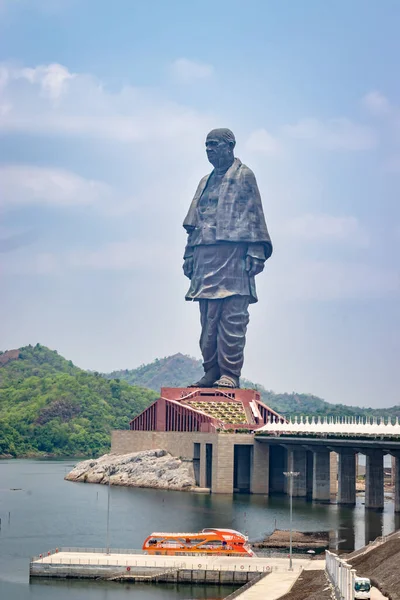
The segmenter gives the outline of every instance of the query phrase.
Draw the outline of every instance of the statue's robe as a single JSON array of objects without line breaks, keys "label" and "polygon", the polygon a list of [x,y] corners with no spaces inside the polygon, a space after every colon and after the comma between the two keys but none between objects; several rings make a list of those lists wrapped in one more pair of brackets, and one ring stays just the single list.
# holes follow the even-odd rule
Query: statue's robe
[{"label": "statue's robe", "polygon": [[243,362],[243,353],[248,319],[248,305],[257,301],[255,278],[246,271],[246,257],[250,256],[265,261],[272,254],[272,246],[265,221],[258,187],[253,172],[237,158],[225,172],[216,170],[201,180],[183,225],[189,234],[184,258],[193,257],[193,270],[190,287],[186,295],[186,300],[199,300],[202,329],[200,343],[206,372],[218,362],[222,374],[232,374],[239,378]]}]

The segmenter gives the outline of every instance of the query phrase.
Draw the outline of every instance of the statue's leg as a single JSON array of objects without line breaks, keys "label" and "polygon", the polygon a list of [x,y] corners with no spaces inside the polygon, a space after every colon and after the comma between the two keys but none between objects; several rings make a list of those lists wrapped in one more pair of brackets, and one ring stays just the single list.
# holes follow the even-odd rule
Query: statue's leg
[{"label": "statue's leg", "polygon": [[202,330],[200,340],[200,347],[203,358],[203,364],[205,375],[196,383],[191,385],[195,387],[211,387],[220,375],[218,363],[217,346],[218,324],[220,318],[223,300],[214,300],[200,299],[199,303],[201,323]]},{"label": "statue's leg", "polygon": [[218,349],[218,362],[221,374],[220,378],[215,385],[226,387],[239,387],[239,380],[244,360],[244,350],[246,338],[246,332],[249,319],[248,307],[249,305],[249,296],[242,296],[236,295],[224,299],[218,326],[218,337],[217,341]]}]

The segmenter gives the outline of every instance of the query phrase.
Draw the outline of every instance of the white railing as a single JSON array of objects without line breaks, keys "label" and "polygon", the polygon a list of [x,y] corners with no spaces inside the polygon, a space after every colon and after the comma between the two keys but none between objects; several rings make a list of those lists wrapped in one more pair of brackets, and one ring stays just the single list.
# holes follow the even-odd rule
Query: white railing
[{"label": "white railing", "polygon": [[347,417],[334,417],[299,416],[291,418],[286,422],[281,422],[279,418],[272,417],[264,426],[257,430],[257,433],[283,434],[330,435],[362,437],[400,437],[400,426],[398,418],[392,419],[379,418]]},{"label": "white railing", "polygon": [[351,568],[351,566],[344,560],[339,558],[336,554],[326,551],[325,555],[326,557],[326,564],[325,571],[334,588],[336,600],[354,600],[354,586],[356,574],[356,570]]}]

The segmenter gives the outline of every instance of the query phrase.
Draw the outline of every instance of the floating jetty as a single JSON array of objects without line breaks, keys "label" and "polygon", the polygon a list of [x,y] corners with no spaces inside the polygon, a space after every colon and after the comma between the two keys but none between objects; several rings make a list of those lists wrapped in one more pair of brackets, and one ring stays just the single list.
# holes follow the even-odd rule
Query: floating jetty
[{"label": "floating jetty", "polygon": [[[288,571],[289,563],[288,558],[245,557],[193,555],[187,556],[151,556],[139,550],[113,550],[86,548],[59,548],[30,559],[30,577],[67,578],[115,580],[149,582],[187,582],[243,585],[258,576]],[[298,573],[304,568],[310,567],[311,563],[321,562],[308,559],[299,559],[293,558],[293,570]]]}]

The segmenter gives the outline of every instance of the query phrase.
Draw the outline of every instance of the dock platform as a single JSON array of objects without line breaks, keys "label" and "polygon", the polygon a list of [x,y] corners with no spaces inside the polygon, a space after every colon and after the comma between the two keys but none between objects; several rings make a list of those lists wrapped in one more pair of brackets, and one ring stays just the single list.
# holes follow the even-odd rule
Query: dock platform
[{"label": "dock platform", "polygon": [[[30,563],[30,577],[73,578],[159,582],[187,582],[243,585],[259,574],[281,573],[288,572],[289,562],[287,558],[246,557],[194,555],[173,556],[161,555],[148,555],[139,550],[110,550],[109,554],[105,549],[61,548],[33,558]],[[293,574],[299,574],[303,568],[319,568],[316,563],[326,563],[318,560],[293,558]]]}]

